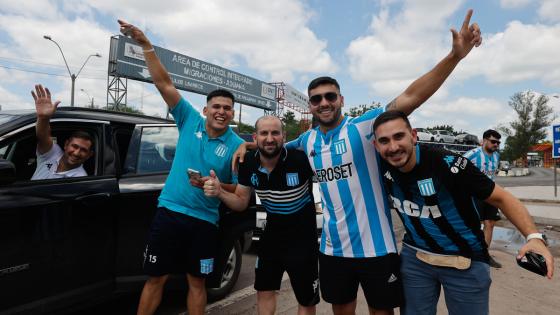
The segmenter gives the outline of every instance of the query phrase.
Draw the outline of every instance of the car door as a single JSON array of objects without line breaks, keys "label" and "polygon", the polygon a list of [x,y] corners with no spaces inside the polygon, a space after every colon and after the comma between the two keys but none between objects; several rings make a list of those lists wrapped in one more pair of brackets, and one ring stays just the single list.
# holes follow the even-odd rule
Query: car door
[{"label": "car door", "polygon": [[94,136],[95,155],[88,162],[89,176],[76,178],[37,180],[30,180],[35,161],[34,151],[36,146],[34,124],[23,126],[7,137],[0,137],[0,157],[10,161],[16,166],[16,182],[0,185],[0,251],[2,255],[0,262],[0,311],[39,313],[53,312],[72,304],[111,292],[113,287],[114,251],[114,209],[112,199],[117,197],[118,189],[115,175],[103,173],[112,162],[112,151],[106,140],[108,122],[71,119],[53,119],[51,124],[53,133],[60,144],[71,130],[85,130]]}]

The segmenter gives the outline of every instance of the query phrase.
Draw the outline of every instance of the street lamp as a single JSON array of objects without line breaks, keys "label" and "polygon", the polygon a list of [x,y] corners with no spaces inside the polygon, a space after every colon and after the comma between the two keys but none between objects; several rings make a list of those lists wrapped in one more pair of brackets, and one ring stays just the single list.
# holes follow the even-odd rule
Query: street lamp
[{"label": "street lamp", "polygon": [[93,108],[94,108],[94,98],[90,96],[90,94],[84,89],[80,89],[80,91],[81,91],[87,95],[89,101],[90,99],[91,103],[90,107]]},{"label": "street lamp", "polygon": [[71,105],[73,108],[74,104],[74,97],[75,81],[78,76],[84,67],[85,65],[92,56],[96,57],[100,57],[102,56],[98,53],[89,55],[81,67],[77,74],[72,74],[70,70],[64,54],[60,46],[57,42],[53,40],[51,36],[45,35],[43,37],[48,40],[53,42],[57,46],[61,53],[71,79],[72,84],[71,89]]}]

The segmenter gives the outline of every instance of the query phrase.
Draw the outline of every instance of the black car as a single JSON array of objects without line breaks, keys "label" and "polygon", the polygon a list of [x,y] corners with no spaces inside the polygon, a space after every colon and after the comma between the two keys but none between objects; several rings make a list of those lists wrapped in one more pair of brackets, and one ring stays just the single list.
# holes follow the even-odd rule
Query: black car
[{"label": "black car", "polygon": [[461,144],[472,145],[477,145],[479,144],[479,140],[477,136],[472,134],[464,133],[456,136],[457,143]]},{"label": "black car", "polygon": [[[143,253],[149,226],[156,209],[158,197],[168,173],[174,156],[178,133],[173,121],[152,117],[90,109],[61,107],[51,120],[53,139],[62,144],[74,130],[85,130],[94,136],[94,156],[83,165],[89,176],[63,179],[30,180],[36,166],[36,143],[35,130],[36,116],[34,111],[0,111],[0,313],[47,313],[56,312],[124,292],[140,291],[146,278],[142,271]],[[249,248],[256,219],[253,205],[247,212],[235,213],[220,208],[220,243],[213,274],[207,281],[209,288],[209,298],[217,299],[226,295],[233,287],[239,274],[243,249]],[[184,276],[178,276],[170,284],[186,286]]]}]

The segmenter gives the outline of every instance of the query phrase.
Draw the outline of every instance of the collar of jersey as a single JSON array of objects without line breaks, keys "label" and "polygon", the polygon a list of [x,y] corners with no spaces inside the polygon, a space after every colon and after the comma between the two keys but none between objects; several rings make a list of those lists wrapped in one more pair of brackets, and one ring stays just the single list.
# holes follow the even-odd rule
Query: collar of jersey
[{"label": "collar of jersey", "polygon": [[348,119],[348,116],[344,116],[344,117],[340,124],[335,128],[330,130],[325,133],[323,133],[320,129],[320,128],[317,129],[322,138],[324,143],[327,144],[331,141],[330,140],[333,136],[334,135],[340,132],[340,130],[346,123]]},{"label": "collar of jersey", "polygon": [[212,140],[216,139],[221,141],[222,142],[226,142],[227,139],[232,131],[230,127],[228,126],[227,130],[221,135],[215,138],[209,138],[206,129],[206,119],[204,119],[203,118],[202,123],[200,130],[205,136],[207,139]]},{"label": "collar of jersey", "polygon": [[[255,151],[255,155],[254,155],[258,166],[258,170],[266,174],[270,174],[269,173],[267,169],[261,166],[260,159],[260,153],[258,149]],[[288,152],[284,145],[280,153],[280,158],[274,168],[275,169],[281,162],[285,162],[287,158]]]}]

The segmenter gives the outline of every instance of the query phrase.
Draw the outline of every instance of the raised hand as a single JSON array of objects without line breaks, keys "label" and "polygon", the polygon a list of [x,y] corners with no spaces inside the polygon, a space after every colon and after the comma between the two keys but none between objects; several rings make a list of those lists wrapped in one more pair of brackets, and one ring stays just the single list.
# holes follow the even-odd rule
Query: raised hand
[{"label": "raised hand", "polygon": [[453,38],[452,51],[453,55],[461,59],[465,57],[472,49],[474,47],[478,47],[482,42],[481,32],[479,27],[477,23],[470,24],[470,20],[473,13],[473,9],[469,9],[466,15],[465,19],[459,32],[457,32],[454,28],[450,29]]},{"label": "raised hand", "polygon": [[44,88],[41,84],[35,86],[35,92],[31,91],[32,96],[34,98],[37,116],[39,118],[46,119],[50,119],[56,111],[57,107],[60,103],[60,101],[52,102],[51,98],[51,94],[48,88]]},{"label": "raised hand", "polygon": [[118,23],[120,24],[120,31],[123,35],[128,36],[135,40],[135,41],[145,49],[147,49],[151,48],[151,44],[150,42],[143,32],[137,27],[123,20],[118,19]]}]

